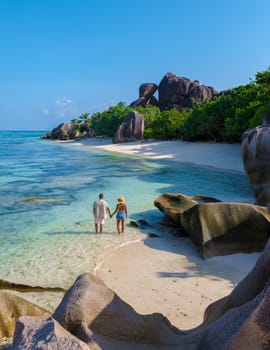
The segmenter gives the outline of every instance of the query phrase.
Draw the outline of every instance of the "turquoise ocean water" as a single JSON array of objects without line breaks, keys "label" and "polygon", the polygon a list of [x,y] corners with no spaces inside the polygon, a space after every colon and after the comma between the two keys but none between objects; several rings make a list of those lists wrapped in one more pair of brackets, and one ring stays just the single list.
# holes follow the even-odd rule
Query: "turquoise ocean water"
[{"label": "turquoise ocean water", "polygon": [[[104,253],[117,246],[133,240],[142,239],[145,235],[140,230],[129,225],[129,220],[143,219],[151,223],[157,223],[163,215],[153,206],[154,199],[164,192],[176,192],[192,195],[198,194],[215,197],[223,201],[246,202],[254,202],[253,194],[245,174],[238,172],[232,172],[165,161],[157,161],[115,154],[82,147],[75,147],[74,143],[60,143],[39,139],[43,132],[0,131],[0,278],[14,282],[35,285],[68,287],[80,273],[94,270],[97,262]],[[115,208],[117,196],[126,196],[129,212],[129,217],[126,234],[118,238],[116,231],[115,219],[107,219],[103,235],[95,235],[92,217],[92,204],[97,198],[100,192],[104,193],[111,210]]]}]

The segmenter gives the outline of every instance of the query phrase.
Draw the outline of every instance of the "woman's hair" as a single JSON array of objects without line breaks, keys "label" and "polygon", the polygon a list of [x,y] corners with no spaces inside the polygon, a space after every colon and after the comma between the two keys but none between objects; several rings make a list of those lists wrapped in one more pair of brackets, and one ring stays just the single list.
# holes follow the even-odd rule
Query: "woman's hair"
[{"label": "woman's hair", "polygon": [[118,201],[119,202],[124,203],[125,202],[125,198],[122,196],[121,196],[117,199]]}]

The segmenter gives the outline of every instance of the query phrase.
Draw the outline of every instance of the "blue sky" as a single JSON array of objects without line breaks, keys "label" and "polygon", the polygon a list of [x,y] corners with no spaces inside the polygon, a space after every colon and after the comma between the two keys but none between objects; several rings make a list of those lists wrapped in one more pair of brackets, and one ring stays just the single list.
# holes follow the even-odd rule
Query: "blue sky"
[{"label": "blue sky", "polygon": [[110,106],[122,102],[129,104],[137,98],[140,84],[148,82],[159,83],[167,71],[194,80],[199,80],[201,84],[211,85],[218,91],[246,84],[255,77],[256,72],[268,69],[270,65],[270,24],[269,20],[270,4],[269,0],[131,0],[0,0],[0,43],[1,47],[0,64],[0,130],[50,130],[62,122],[76,118],[85,112],[92,113],[105,110]]}]

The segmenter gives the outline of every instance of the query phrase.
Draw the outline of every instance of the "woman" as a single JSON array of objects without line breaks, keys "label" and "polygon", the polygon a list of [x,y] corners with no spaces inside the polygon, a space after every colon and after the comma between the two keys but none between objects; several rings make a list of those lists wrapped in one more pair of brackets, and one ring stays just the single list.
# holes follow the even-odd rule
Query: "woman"
[{"label": "woman", "polygon": [[[121,196],[117,199],[118,201],[115,211],[111,214],[111,218],[116,212],[117,228],[118,233],[120,236],[120,233],[124,233],[125,227],[125,223],[128,215],[127,210],[127,206],[125,202],[125,198]],[[121,227],[121,232],[120,229],[120,225]]]}]

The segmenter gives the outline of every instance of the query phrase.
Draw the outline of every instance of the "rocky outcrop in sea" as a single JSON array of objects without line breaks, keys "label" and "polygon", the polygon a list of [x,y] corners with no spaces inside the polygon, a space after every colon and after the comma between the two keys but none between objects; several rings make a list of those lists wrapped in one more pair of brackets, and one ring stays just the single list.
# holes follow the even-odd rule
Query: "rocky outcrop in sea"
[{"label": "rocky outcrop in sea", "polygon": [[199,196],[189,196],[182,194],[165,193],[158,197],[154,202],[155,206],[161,210],[167,217],[171,219],[180,230],[184,230],[198,247],[203,258],[241,253],[259,252],[263,250],[270,236],[270,213],[266,207],[243,203],[229,203],[221,202],[215,198]]},{"label": "rocky outcrop in sea", "polygon": [[71,123],[62,123],[60,124],[50,132],[46,133],[40,137],[43,139],[60,140],[68,140],[75,139],[79,136],[80,138],[80,133],[78,133],[79,129],[79,126],[75,124]]}]

